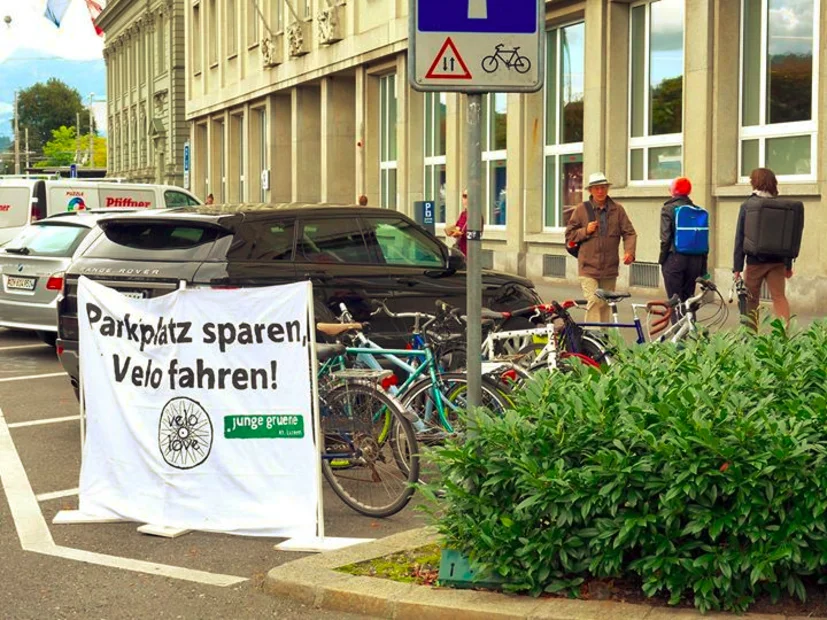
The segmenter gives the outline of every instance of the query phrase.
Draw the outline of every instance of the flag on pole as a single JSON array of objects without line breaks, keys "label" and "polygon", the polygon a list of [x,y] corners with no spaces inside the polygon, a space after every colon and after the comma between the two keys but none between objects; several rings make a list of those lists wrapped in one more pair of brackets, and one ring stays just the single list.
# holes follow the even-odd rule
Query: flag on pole
[{"label": "flag on pole", "polygon": [[86,4],[89,11],[92,22],[96,32],[98,36],[103,36],[104,32],[98,25],[96,21],[103,9],[103,6],[99,3],[93,0],[86,0]]},{"label": "flag on pole", "polygon": [[58,27],[59,27],[67,10],[71,0],[47,0],[46,8],[44,16]]}]

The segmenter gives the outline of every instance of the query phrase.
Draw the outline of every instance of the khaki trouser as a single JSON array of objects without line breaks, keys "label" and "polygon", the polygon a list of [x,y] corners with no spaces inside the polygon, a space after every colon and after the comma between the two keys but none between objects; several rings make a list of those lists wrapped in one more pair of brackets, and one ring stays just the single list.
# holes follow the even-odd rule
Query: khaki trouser
[{"label": "khaki trouser", "polygon": [[588,303],[585,318],[585,322],[590,323],[607,323],[611,322],[611,314],[609,306],[602,300],[595,296],[595,291],[599,288],[610,291],[614,291],[616,287],[617,278],[602,278],[598,279],[580,276],[580,281],[583,294]]}]

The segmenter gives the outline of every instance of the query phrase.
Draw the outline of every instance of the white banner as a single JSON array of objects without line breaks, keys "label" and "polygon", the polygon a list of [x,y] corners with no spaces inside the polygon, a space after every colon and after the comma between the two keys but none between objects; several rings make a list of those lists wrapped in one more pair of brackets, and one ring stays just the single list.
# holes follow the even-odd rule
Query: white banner
[{"label": "white banner", "polygon": [[309,282],[262,288],[230,290],[185,289],[152,299],[130,299],[111,289],[82,277],[79,284],[80,370],[85,396],[87,423],[80,480],[80,511],[94,516],[115,517],[165,526],[263,536],[315,537],[318,501],[319,454],[313,442],[311,367],[312,332],[308,332],[308,305],[313,298]]}]

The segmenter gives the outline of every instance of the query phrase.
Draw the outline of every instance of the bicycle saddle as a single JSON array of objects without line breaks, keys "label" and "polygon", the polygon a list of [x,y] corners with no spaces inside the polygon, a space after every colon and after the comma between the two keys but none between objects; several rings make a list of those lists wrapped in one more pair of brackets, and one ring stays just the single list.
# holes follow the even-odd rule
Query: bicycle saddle
[{"label": "bicycle saddle", "polygon": [[603,289],[597,289],[595,292],[595,296],[607,302],[614,302],[622,300],[631,297],[631,293],[620,293],[611,291],[607,291]]},{"label": "bicycle saddle", "polygon": [[317,343],[315,347],[317,359],[322,362],[326,361],[332,358],[345,353],[346,347],[341,344],[329,344]]}]

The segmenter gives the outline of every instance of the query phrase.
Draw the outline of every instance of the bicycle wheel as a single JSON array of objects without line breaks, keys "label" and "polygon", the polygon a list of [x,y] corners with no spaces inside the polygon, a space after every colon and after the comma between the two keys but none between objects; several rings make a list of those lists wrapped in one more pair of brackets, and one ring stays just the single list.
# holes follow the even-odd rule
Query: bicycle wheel
[{"label": "bicycle wheel", "polygon": [[487,73],[492,73],[497,70],[499,63],[498,58],[494,55],[490,55],[483,58],[481,65],[482,69]]},{"label": "bicycle wheel", "polygon": [[[440,384],[435,386],[430,379],[423,379],[410,386],[401,396],[404,406],[431,427],[449,432],[458,432],[460,424],[460,414],[467,410],[467,375],[463,373],[444,373],[439,376]],[[486,377],[482,377],[481,390],[481,405],[495,413],[502,414],[511,404],[504,389]],[[445,417],[451,428],[444,427],[440,418],[435,399],[438,391],[443,403]],[[418,435],[418,438],[428,439],[427,435]],[[434,438],[442,438],[440,434],[433,434]]]},{"label": "bicycle wheel", "polygon": [[525,56],[519,56],[514,60],[513,66],[518,73],[523,74],[527,73],[531,67],[531,63],[529,58]]},{"label": "bicycle wheel", "polygon": [[596,362],[602,367],[610,366],[614,363],[614,359],[611,353],[611,350],[607,343],[603,342],[598,338],[584,336],[581,340],[581,353]]},{"label": "bicycle wheel", "polygon": [[335,386],[320,396],[321,424],[324,443],[322,466],[324,477],[343,502],[355,511],[370,517],[383,518],[397,513],[407,505],[414,492],[413,484],[419,479],[419,449],[412,426],[398,401],[369,381],[349,380]]}]

